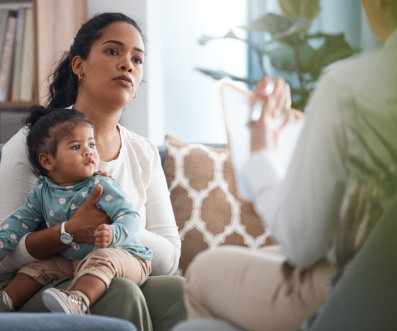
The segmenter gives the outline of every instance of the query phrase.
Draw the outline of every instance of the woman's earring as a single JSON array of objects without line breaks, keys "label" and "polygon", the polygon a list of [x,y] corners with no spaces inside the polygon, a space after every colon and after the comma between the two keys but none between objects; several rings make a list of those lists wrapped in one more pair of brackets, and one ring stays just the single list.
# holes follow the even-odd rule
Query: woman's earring
[{"label": "woman's earring", "polygon": [[78,73],[78,81],[81,82],[82,81],[84,77],[84,73]]},{"label": "woman's earring", "polygon": [[137,94],[136,91],[133,97],[134,100],[137,96]]}]

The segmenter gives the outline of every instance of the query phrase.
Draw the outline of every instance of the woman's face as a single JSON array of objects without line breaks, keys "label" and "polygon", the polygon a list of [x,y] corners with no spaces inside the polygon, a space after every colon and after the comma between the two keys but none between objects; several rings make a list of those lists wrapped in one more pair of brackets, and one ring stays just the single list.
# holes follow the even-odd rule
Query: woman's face
[{"label": "woman's face", "polygon": [[110,101],[115,106],[123,106],[127,104],[135,97],[143,76],[144,44],[141,36],[134,26],[125,22],[116,22],[109,25],[103,29],[101,37],[94,42],[87,59],[83,60],[79,58],[77,62],[73,63],[73,69],[76,74],[83,74],[83,78],[79,85],[78,98],[89,98],[85,101],[100,101],[104,104]]}]

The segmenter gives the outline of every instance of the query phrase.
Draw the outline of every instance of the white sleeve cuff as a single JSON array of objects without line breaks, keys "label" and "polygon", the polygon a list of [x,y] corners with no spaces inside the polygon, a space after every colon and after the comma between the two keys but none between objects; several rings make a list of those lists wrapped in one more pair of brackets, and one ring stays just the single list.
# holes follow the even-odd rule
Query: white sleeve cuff
[{"label": "white sleeve cuff", "polygon": [[273,153],[269,151],[265,150],[261,150],[253,153],[243,166],[243,172],[246,179],[255,197],[261,193],[265,187],[274,186],[275,184],[280,182],[285,175],[285,170],[282,166],[278,157]]},{"label": "white sleeve cuff", "polygon": [[4,259],[0,261],[0,273],[12,272],[18,269],[23,265],[34,262],[39,260],[30,255],[26,248],[25,242],[27,234],[21,238],[16,247],[15,250],[8,254]]}]

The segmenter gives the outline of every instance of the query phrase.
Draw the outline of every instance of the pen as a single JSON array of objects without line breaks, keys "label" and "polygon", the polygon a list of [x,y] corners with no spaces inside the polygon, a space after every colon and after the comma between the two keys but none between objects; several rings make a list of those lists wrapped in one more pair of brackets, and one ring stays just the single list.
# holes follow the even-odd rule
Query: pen
[{"label": "pen", "polygon": [[[247,126],[249,126],[253,123],[259,120],[262,110],[262,103],[257,101],[250,110],[247,123]],[[272,80],[271,79],[264,89],[265,94],[268,95],[272,93],[274,89],[274,84]]]},{"label": "pen", "polygon": [[[250,110],[248,118],[247,125],[248,126],[252,125],[254,122],[258,121],[261,115],[262,109],[262,103],[257,101]],[[286,114],[291,107],[291,103],[292,103],[291,97],[290,88],[288,84],[285,85],[286,91],[286,102],[285,106],[282,111],[282,114]],[[274,89],[274,85],[273,81],[270,81],[266,86],[264,90],[265,94],[269,95],[270,94],[272,93]]]}]

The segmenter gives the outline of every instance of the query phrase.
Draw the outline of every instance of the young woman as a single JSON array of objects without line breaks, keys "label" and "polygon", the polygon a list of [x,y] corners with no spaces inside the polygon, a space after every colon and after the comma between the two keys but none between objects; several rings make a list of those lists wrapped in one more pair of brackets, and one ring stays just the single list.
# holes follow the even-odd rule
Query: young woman
[{"label": "young woman", "polygon": [[[143,76],[144,44],[141,31],[135,21],[120,13],[104,13],[93,18],[83,25],[77,34],[69,51],[55,70],[50,88],[49,107],[73,107],[86,115],[95,126],[95,137],[100,160],[98,168],[107,172],[120,182],[122,187],[134,202],[143,226],[137,234],[143,244],[153,250],[152,275],[170,275],[177,269],[180,253],[180,241],[158,152],[155,145],[118,124],[123,108],[135,97]],[[153,328],[166,329],[185,317],[182,295],[182,278],[175,276],[150,277],[141,289],[132,282],[117,278],[113,279],[108,291],[92,308],[92,313],[120,317],[131,320],[138,328],[148,330]],[[4,147],[0,169],[0,175],[4,180],[0,189],[0,220],[4,221],[11,213],[20,207],[37,179],[30,167],[26,151],[26,131],[23,127]],[[60,241],[61,225],[55,225],[47,229],[33,232],[22,238],[14,252],[3,260],[0,267],[3,272],[14,270],[22,265],[36,260],[49,258],[60,253],[68,247]],[[93,233],[98,225],[110,222],[105,213],[94,207],[102,192],[95,191],[71,217],[65,230],[78,242],[93,243]],[[45,309],[35,300],[30,300],[21,310]]]}]

